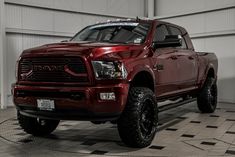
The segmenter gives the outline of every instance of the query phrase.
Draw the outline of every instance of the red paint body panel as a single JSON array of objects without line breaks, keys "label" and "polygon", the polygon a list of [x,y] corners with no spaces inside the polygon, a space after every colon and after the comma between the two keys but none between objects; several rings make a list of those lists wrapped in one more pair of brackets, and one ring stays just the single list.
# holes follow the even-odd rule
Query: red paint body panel
[{"label": "red paint body panel", "polygon": [[[31,116],[39,116],[46,118],[52,118],[49,112],[41,113],[37,110],[36,103],[38,98],[52,99],[55,100],[56,109],[61,110],[73,110],[75,111],[80,109],[88,111],[92,113],[93,119],[91,115],[88,119],[98,120],[100,116],[109,119],[110,115],[120,115],[125,107],[128,95],[130,83],[135,77],[139,73],[144,71],[150,74],[154,82],[154,90],[158,99],[164,98],[165,99],[171,98],[183,94],[198,91],[203,85],[209,69],[213,69],[216,76],[218,67],[218,62],[216,56],[211,53],[202,53],[195,52],[191,41],[185,29],[174,25],[176,27],[186,34],[185,39],[189,49],[165,48],[153,49],[152,44],[156,26],[160,24],[173,25],[168,23],[162,22],[155,20],[143,20],[141,21],[151,23],[151,26],[145,42],[142,44],[119,44],[87,42],[75,43],[77,42],[60,43],[50,44],[26,50],[21,55],[20,60],[27,58],[34,58],[45,57],[53,59],[57,57],[74,57],[72,58],[80,57],[84,63],[87,70],[88,81],[83,83],[79,82],[46,82],[40,81],[36,82],[30,81],[22,81],[18,80],[12,89],[14,96],[14,102],[18,109],[23,112],[27,112]],[[124,64],[128,74],[127,79],[119,80],[99,80],[95,79],[94,71],[90,62],[95,60],[119,61]],[[84,94],[84,98],[80,100],[76,100],[69,98],[60,98],[40,96],[41,95],[33,96],[19,96],[20,91],[35,92],[41,92],[62,93],[64,92],[69,93],[80,92]],[[101,101],[99,97],[99,92],[114,92],[116,96],[116,100],[112,101]],[[66,119],[65,117],[61,117],[55,113],[55,118],[62,119]],[[160,65],[165,68],[161,70],[155,68]],[[79,119],[79,112],[74,119]],[[29,110],[34,111],[32,114]],[[97,118],[96,114],[100,115]]]}]

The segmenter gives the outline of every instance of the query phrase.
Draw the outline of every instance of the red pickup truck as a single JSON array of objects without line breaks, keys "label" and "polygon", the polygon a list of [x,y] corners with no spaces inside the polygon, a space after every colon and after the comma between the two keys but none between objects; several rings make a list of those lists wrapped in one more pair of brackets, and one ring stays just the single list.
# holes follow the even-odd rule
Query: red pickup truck
[{"label": "red pickup truck", "polygon": [[[158,113],[177,106],[197,100],[199,110],[204,113],[211,113],[216,109],[217,101],[217,75],[218,63],[217,58],[214,53],[199,52],[195,52],[190,37],[185,29],[176,25],[156,20],[145,20],[137,19],[133,20],[116,21],[92,25],[85,28],[75,35],[70,41],[46,45],[26,50],[21,55],[17,63],[17,82],[13,85],[12,90],[14,96],[14,100],[18,113],[18,118],[20,126],[28,133],[37,136],[44,136],[49,134],[55,130],[58,125],[60,120],[83,120],[90,121],[97,124],[109,121],[113,123],[117,123],[120,136],[124,143],[132,147],[145,147],[151,144],[156,132],[158,124]],[[168,100],[175,100],[181,99],[175,103],[159,106],[156,104]]]}]

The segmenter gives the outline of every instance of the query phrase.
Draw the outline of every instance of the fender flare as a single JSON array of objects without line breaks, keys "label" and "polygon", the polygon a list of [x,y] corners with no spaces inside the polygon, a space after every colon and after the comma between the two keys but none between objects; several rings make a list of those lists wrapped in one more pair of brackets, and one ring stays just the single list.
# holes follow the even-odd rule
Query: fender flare
[{"label": "fender flare", "polygon": [[201,88],[205,86],[204,85],[208,76],[209,71],[211,68],[214,72],[215,76],[214,76],[217,81],[217,77],[214,65],[211,63],[210,62],[206,68],[205,73],[205,75],[203,79],[201,84]]}]

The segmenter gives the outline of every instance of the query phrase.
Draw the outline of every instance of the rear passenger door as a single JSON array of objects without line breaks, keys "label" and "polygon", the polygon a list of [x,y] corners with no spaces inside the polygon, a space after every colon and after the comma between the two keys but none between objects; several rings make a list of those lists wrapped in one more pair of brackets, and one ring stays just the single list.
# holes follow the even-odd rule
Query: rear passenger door
[{"label": "rear passenger door", "polygon": [[178,35],[182,40],[182,46],[174,48],[175,53],[176,57],[176,68],[178,75],[177,79],[178,78],[177,82],[179,90],[183,92],[183,91],[187,91],[195,88],[195,83],[197,79],[198,68],[197,67],[197,56],[195,52],[195,51],[188,49],[188,48],[185,37],[186,34],[183,34],[180,29],[174,26],[170,25],[168,25],[168,28],[172,36],[173,35]]}]

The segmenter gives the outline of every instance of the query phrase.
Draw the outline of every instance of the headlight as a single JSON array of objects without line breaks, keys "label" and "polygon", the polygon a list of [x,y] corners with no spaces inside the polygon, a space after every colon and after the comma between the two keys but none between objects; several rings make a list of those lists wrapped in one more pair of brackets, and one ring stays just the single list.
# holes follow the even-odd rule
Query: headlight
[{"label": "headlight", "polygon": [[127,75],[127,72],[123,64],[123,63],[116,61],[113,62],[109,61],[92,61],[93,68],[95,73],[96,79],[126,79]]}]

